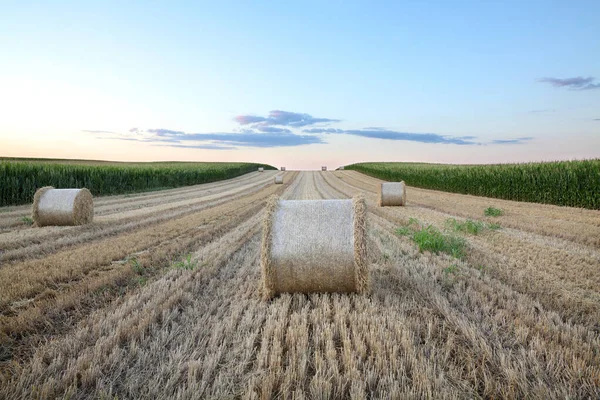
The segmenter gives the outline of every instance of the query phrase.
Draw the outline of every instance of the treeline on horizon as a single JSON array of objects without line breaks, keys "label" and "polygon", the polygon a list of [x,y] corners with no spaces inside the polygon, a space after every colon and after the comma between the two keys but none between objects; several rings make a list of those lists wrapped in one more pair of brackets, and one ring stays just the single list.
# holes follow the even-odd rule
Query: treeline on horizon
[{"label": "treeline on horizon", "polygon": [[591,160],[547,162],[512,164],[472,165],[462,165],[384,162],[378,163],[359,163],[346,166],[345,169],[357,171],[387,181],[404,181],[407,185],[421,188],[511,200],[594,209],[600,209],[600,158]]},{"label": "treeline on horizon", "polygon": [[53,186],[57,188],[88,188],[94,196],[124,194],[152,190],[165,189],[211,182],[233,178],[256,170],[260,167],[267,169],[276,169],[270,165],[253,163],[183,162],[131,163],[117,163],[76,160],[8,159],[0,159],[0,206],[18,205],[31,203],[36,190],[45,186]]}]

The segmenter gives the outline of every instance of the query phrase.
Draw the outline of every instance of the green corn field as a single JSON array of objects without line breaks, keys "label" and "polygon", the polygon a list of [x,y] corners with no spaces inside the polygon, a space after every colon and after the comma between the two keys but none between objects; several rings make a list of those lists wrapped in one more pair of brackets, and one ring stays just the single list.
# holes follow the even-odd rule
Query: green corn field
[{"label": "green corn field", "polygon": [[520,201],[533,202],[593,209],[600,209],[600,159],[592,160],[513,164],[475,165],[457,165],[410,163],[361,163],[350,165],[344,168],[358,171],[374,177],[389,181],[404,181],[409,186],[480,196]]},{"label": "green corn field", "polygon": [[259,166],[268,169],[276,169],[270,165],[251,163],[172,162],[142,163],[118,163],[75,160],[11,159],[0,159],[0,206],[16,205],[31,203],[36,189],[45,186],[53,186],[57,188],[87,188],[95,195],[111,195],[170,188],[212,182],[235,177],[250,172],[256,171]]}]

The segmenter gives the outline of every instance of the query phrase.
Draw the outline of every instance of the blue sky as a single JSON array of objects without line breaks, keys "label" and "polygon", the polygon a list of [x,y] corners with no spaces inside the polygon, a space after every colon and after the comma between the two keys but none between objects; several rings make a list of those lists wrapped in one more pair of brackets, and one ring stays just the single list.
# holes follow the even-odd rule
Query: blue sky
[{"label": "blue sky", "polygon": [[550,1],[304,2],[137,2],[15,2],[1,2],[0,54],[0,156],[22,156],[138,160],[258,161],[295,168],[314,168],[375,160],[476,163],[600,157],[600,1],[554,2]]}]

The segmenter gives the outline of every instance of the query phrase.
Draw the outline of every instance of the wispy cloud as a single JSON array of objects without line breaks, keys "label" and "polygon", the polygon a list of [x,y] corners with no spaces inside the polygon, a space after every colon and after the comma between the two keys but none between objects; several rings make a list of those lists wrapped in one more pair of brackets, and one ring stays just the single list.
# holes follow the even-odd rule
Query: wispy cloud
[{"label": "wispy cloud", "polygon": [[596,119],[592,119],[595,121],[600,121],[600,118],[594,118]]},{"label": "wispy cloud", "polygon": [[267,118],[258,116],[246,115],[239,115],[234,118],[234,120],[238,122],[241,125],[246,125],[256,123],[263,122],[267,120]]},{"label": "wispy cloud", "polygon": [[[325,143],[322,138],[312,135],[296,134],[285,128],[265,127],[262,132],[247,130],[240,132],[190,133],[166,129],[149,129],[145,130],[137,128],[130,130],[128,134],[113,133],[109,136],[103,136],[98,138],[148,143],[156,145],[180,148],[189,148],[219,150],[227,150],[239,147],[271,148],[278,147],[286,147]],[[95,131],[89,131],[85,132],[98,133]]]},{"label": "wispy cloud", "polygon": [[158,136],[177,136],[185,134],[185,132],[166,129],[148,129],[147,132],[152,134],[156,134]]},{"label": "wispy cloud", "polygon": [[266,133],[292,133],[292,131],[286,128],[281,128],[269,126],[258,126],[256,129],[261,132]]},{"label": "wispy cloud", "polygon": [[[268,116],[240,115],[234,119],[242,126],[233,132],[188,133],[183,131],[161,128],[144,129],[135,127],[123,133],[97,130],[84,130],[84,132],[95,134],[97,138],[137,142],[166,147],[217,150],[230,150],[242,147],[257,148],[267,148],[288,147],[327,143],[326,138],[331,134],[356,136],[373,139],[399,141],[407,141],[434,144],[475,145],[498,144],[521,144],[533,139],[528,137],[512,139],[497,139],[483,144],[476,136],[457,136],[434,133],[422,133],[398,131],[375,126],[358,129],[345,129],[323,126],[310,126],[315,124],[340,122],[340,120],[329,118],[317,118],[308,114],[277,110],[272,110]],[[549,110],[534,110],[531,112],[544,112]]]},{"label": "wispy cloud", "polygon": [[346,130],[331,128],[312,128],[303,130],[304,133],[319,134],[345,134],[378,139],[396,140],[405,141],[412,141],[424,143],[438,143],[464,145],[469,145],[480,144],[472,140],[476,138],[472,136],[455,137],[431,133],[422,133],[402,132],[384,129],[383,128],[355,129]]},{"label": "wispy cloud", "polygon": [[217,150],[234,150],[238,149],[236,147],[228,146],[223,146],[212,144],[199,145],[183,144],[165,145],[157,144],[153,145],[155,146],[166,147],[183,148],[194,149]]},{"label": "wispy cloud", "polygon": [[509,139],[503,139],[493,140],[492,143],[495,144],[521,144],[529,141],[533,139],[532,137],[521,137],[523,138]]},{"label": "wispy cloud", "polygon": [[595,79],[594,77],[580,77],[566,78],[561,78],[547,77],[539,79],[539,82],[546,83],[550,84],[555,87],[565,87],[569,89],[576,90],[583,90],[600,89],[600,83],[594,83]]},{"label": "wispy cloud", "polygon": [[292,133],[270,133],[245,132],[241,133],[196,133],[177,136],[177,139],[184,141],[213,141],[222,144],[244,147],[257,147],[262,148],[300,146],[299,145],[326,143],[321,138],[311,135],[300,135]]},{"label": "wispy cloud", "polygon": [[322,123],[341,122],[337,119],[325,118],[317,118],[305,113],[300,113],[278,110],[272,110],[267,117],[251,115],[240,115],[233,118],[241,125],[246,125],[255,124],[255,127],[276,125],[274,126],[302,127]]}]

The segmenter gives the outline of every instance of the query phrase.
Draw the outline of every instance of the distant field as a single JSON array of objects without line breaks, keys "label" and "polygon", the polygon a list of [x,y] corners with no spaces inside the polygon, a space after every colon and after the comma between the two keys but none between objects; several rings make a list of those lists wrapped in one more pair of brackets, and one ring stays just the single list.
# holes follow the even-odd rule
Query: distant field
[{"label": "distant field", "polygon": [[0,158],[0,206],[16,205],[30,203],[37,188],[45,186],[53,186],[57,188],[87,188],[95,195],[111,195],[177,187],[212,182],[235,177],[254,171],[259,167],[267,169],[276,169],[270,165],[251,163],[180,162],[125,163],[87,160],[33,159]]},{"label": "distant field", "polygon": [[504,199],[595,209],[600,209],[600,159],[593,160],[514,164],[476,165],[457,165],[414,163],[360,163],[347,166],[346,169],[355,170],[374,177],[391,181],[404,180],[407,185],[428,189]]}]

